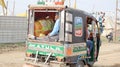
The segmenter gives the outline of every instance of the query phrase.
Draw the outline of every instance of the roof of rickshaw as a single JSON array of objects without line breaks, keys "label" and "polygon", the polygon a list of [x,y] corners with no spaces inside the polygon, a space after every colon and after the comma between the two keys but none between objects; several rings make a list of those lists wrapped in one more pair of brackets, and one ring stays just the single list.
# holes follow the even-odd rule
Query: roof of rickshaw
[{"label": "roof of rickshaw", "polygon": [[84,14],[85,15],[89,18],[93,18],[91,19],[96,20],[96,18],[91,14],[85,11],[78,9],[71,8],[63,5],[30,5],[27,7],[31,10],[59,10],[57,11],[61,10],[60,11],[64,9],[72,11],[76,11],[80,13],[80,14]]},{"label": "roof of rickshaw", "polygon": [[42,10],[46,9],[59,10],[61,10],[65,8],[65,6],[63,5],[29,5],[28,8],[31,9],[35,10],[34,9],[36,10],[39,9],[44,9]]},{"label": "roof of rickshaw", "polygon": [[75,13],[83,14],[87,17],[85,18],[90,18],[96,21],[98,21],[96,19],[92,14],[82,10],[79,9],[69,8],[69,7],[65,9],[68,10],[69,10],[73,12],[75,11]]}]

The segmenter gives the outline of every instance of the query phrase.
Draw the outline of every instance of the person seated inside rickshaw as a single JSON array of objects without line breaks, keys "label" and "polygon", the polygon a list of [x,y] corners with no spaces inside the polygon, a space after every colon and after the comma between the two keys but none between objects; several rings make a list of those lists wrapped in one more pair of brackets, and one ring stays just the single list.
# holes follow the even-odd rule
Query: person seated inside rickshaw
[{"label": "person seated inside rickshaw", "polygon": [[55,22],[53,29],[47,36],[49,39],[49,41],[58,41],[59,37],[59,33],[60,25],[59,13],[56,13],[55,18],[56,21]]},{"label": "person seated inside rickshaw", "polygon": [[[91,32],[87,29],[87,41],[86,41],[88,49],[89,49],[88,52],[88,56],[90,56],[90,54],[93,48],[93,33]],[[87,25],[87,27],[88,27],[88,26]]]},{"label": "person seated inside rickshaw", "polygon": [[87,46],[89,49],[88,54],[90,57],[90,54],[93,48],[93,39],[92,35],[93,35],[91,32],[87,40]]},{"label": "person seated inside rickshaw", "polygon": [[52,37],[58,35],[60,27],[60,24],[59,13],[56,13],[55,18],[56,21],[54,25],[53,30],[47,35],[50,37]]}]

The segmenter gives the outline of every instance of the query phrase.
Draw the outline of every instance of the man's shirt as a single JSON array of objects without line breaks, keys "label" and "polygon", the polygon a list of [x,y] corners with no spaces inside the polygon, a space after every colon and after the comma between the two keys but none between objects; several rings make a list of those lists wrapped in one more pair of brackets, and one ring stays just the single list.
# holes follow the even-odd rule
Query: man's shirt
[{"label": "man's shirt", "polygon": [[58,34],[60,26],[60,19],[57,19],[55,23],[54,27],[52,31],[49,35],[49,36],[53,36]]}]

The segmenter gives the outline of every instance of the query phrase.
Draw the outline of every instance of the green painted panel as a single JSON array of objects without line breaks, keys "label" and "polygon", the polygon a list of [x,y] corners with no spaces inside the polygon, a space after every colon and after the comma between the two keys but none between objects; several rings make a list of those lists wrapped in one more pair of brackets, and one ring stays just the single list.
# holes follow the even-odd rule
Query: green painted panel
[{"label": "green painted panel", "polygon": [[73,48],[73,54],[75,52],[86,51],[88,49],[86,47],[82,47],[78,46]]},{"label": "green painted panel", "polygon": [[45,49],[55,50],[59,51],[63,51],[64,53],[64,46],[62,46],[50,45],[46,44],[34,43],[29,42],[28,45],[28,47],[35,47]]},{"label": "green painted panel", "polygon": [[[46,44],[38,43],[29,42],[27,43],[28,47],[36,47],[42,49],[40,48],[44,49],[58,51],[60,51],[64,53],[64,46],[59,46]],[[64,57],[65,55],[64,54],[54,53],[53,52],[52,56],[57,56]],[[39,54],[44,55],[49,55],[50,52],[49,51],[47,52],[39,51]],[[32,53],[34,53],[35,55],[36,51],[34,50],[29,50],[28,48],[27,52]]]}]

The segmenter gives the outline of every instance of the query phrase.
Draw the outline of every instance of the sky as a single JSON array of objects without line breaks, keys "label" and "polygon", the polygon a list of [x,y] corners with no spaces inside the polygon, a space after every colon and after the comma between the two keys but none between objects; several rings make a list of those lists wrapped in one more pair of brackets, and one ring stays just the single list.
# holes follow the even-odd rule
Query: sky
[{"label": "sky", "polygon": [[[87,12],[96,12],[97,10],[97,12],[101,11],[106,12],[111,12],[115,13],[116,5],[116,0],[76,0],[77,1],[77,5],[76,8],[79,9],[83,10]],[[15,14],[19,14],[27,11],[28,9],[28,5],[31,4],[37,4],[37,1],[39,0],[15,0],[15,9],[14,10]],[[8,10],[9,14],[12,14],[13,10],[13,6],[14,0],[9,0],[5,0],[6,4],[7,2],[8,1]],[[71,4],[70,2],[71,6],[69,7],[75,7],[73,6],[74,4],[74,0],[71,0]],[[70,0],[66,0],[65,3],[65,5],[69,5],[68,2]],[[2,12],[2,8],[0,5],[0,12]],[[119,4],[119,9],[120,7],[120,0],[118,0]]]}]

